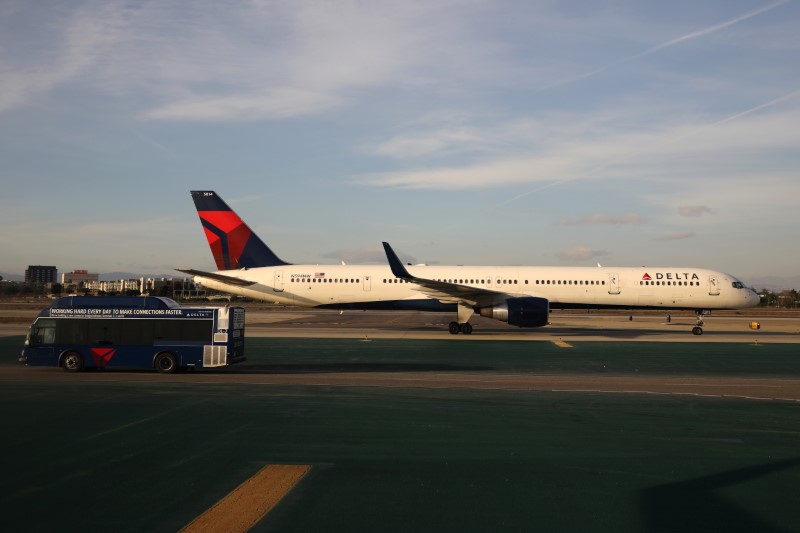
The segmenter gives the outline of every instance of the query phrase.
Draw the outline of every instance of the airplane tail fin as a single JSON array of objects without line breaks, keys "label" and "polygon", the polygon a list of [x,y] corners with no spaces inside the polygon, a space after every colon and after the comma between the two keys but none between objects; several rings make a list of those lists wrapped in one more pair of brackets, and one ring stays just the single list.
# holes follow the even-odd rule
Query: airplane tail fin
[{"label": "airplane tail fin", "polygon": [[285,265],[289,264],[277,257],[269,248],[214,191],[190,191],[202,224],[218,270],[232,270],[248,268]]}]

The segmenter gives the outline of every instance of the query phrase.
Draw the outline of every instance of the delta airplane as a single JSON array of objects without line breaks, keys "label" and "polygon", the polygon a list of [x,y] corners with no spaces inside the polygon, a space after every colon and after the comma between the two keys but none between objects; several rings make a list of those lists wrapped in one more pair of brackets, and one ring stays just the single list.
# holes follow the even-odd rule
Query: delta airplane
[{"label": "delta airplane", "polygon": [[185,269],[176,269],[193,276],[195,281],[211,289],[282,305],[318,308],[372,310],[414,310],[455,312],[457,319],[449,324],[450,334],[472,334],[470,319],[474,313],[520,327],[540,327],[548,324],[550,309],[590,308],[694,310],[698,320],[692,331],[696,335],[702,335],[703,313],[712,310],[747,308],[759,304],[759,296],[732,275],[694,267],[553,267],[404,265],[388,243],[383,243],[389,265],[331,265],[291,264],[280,259],[214,191],[190,191],[218,269],[214,272]]}]

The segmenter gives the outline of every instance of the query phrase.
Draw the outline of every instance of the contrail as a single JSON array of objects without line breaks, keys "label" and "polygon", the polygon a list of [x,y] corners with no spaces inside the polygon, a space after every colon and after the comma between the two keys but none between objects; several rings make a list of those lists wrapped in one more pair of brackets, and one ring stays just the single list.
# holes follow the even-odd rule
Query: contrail
[{"label": "contrail", "polygon": [[576,76],[551,83],[540,88],[536,91],[538,92],[560,86],[591,77],[615,67],[650,55],[656,52],[683,42],[713,33],[754,17],[770,11],[789,2],[789,0],[781,0],[776,2],[715,25],[699,30],[684,35],[654,46],[641,52],[618,60],[588,72]]},{"label": "contrail", "polygon": [[707,127],[716,126],[742,117],[779,103],[783,102],[799,95],[800,95],[800,90],[797,90],[781,97],[772,100],[768,102],[754,107],[742,112],[733,115],[708,125]]}]

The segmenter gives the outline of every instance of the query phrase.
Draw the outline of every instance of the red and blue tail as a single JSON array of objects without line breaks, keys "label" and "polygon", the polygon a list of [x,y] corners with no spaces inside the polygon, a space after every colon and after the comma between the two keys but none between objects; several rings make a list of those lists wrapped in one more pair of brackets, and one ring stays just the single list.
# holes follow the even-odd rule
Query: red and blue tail
[{"label": "red and blue tail", "polygon": [[289,264],[277,257],[269,248],[214,191],[190,191],[202,224],[218,270],[235,270],[243,268],[250,268],[285,265]]}]

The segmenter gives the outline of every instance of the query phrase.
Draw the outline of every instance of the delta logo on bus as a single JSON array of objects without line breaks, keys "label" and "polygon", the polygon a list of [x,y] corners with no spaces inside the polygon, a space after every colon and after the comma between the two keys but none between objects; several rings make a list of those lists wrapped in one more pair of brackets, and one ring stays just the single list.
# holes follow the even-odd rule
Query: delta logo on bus
[{"label": "delta logo on bus", "polygon": [[699,281],[699,276],[695,273],[690,273],[686,272],[682,273],[666,273],[656,272],[654,278],[648,273],[644,273],[642,280],[645,281],[661,280],[680,281],[686,280]]},{"label": "delta logo on bus", "polygon": [[116,348],[91,348],[91,354],[94,360],[95,364],[98,368],[105,368],[109,362],[116,352]]}]

